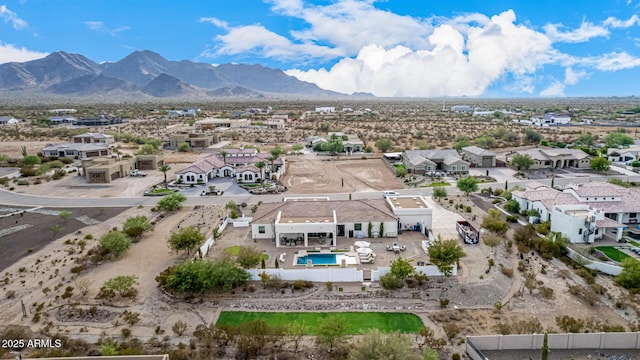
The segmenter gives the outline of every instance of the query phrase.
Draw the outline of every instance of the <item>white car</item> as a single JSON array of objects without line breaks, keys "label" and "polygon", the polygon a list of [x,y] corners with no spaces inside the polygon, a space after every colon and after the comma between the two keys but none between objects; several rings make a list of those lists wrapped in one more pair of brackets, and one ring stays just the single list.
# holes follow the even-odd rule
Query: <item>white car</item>
[{"label": "white car", "polygon": [[393,191],[384,191],[383,194],[383,198],[386,198],[390,196],[397,196],[401,195],[397,192]]}]

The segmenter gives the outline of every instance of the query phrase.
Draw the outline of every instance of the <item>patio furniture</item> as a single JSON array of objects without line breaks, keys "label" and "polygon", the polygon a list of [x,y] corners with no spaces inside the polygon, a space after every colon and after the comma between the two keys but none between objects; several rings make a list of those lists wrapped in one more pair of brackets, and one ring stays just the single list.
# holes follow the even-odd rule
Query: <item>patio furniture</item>
[{"label": "patio furniture", "polygon": [[400,251],[404,251],[408,248],[405,247],[407,246],[403,244],[403,245],[400,246]]},{"label": "patio furniture", "polygon": [[387,244],[387,251],[393,251],[393,248],[391,244]]},{"label": "patio furniture", "polygon": [[400,247],[398,243],[394,242],[392,246],[392,248],[394,252],[395,253],[399,253],[400,251]]}]

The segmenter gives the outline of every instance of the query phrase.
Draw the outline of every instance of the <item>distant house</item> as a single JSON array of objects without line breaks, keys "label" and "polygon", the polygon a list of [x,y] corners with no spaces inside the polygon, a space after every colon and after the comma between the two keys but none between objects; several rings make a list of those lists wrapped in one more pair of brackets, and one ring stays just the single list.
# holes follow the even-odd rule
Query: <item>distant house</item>
[{"label": "distant house", "polygon": [[111,155],[111,151],[107,144],[68,143],[62,143],[60,144],[54,144],[48,145],[41,150],[44,156],[62,157],[80,159],[108,156]]},{"label": "distant house", "polygon": [[473,111],[472,107],[468,105],[453,105],[455,106],[451,106],[450,111],[456,113],[466,113],[464,114],[472,113]]},{"label": "distant house", "polygon": [[7,116],[0,116],[0,124],[4,125],[9,124],[14,124],[19,122],[19,120],[13,117]]},{"label": "distant house", "polygon": [[590,168],[590,161],[591,157],[583,151],[578,149],[554,148],[544,147],[543,147],[524,150],[518,150],[507,155],[506,160],[508,163],[515,154],[528,155],[534,160],[534,164],[529,169],[551,169],[574,168],[582,169],[585,168]]},{"label": "distant house", "polygon": [[187,109],[175,110],[169,110],[168,115],[169,118],[188,117],[196,117],[198,112],[200,112],[200,108],[185,108]]},{"label": "distant house", "polygon": [[530,118],[532,125],[537,126],[545,126],[564,125],[568,125],[571,121],[571,116],[567,114],[560,114],[549,112],[551,113],[545,113],[542,118],[534,117]]},{"label": "distant house", "polygon": [[[222,157],[222,153],[209,155],[176,172],[176,182],[184,184],[203,184],[216,177],[235,177],[238,181],[255,183],[263,179],[279,179],[285,172],[285,160],[282,156],[271,163],[269,159],[271,155],[268,153],[258,153],[257,149],[253,148],[241,149],[224,149],[226,155]],[[264,168],[261,171],[256,165],[261,162],[265,164]]]},{"label": "distant house", "polygon": [[341,132],[330,132],[325,136],[311,136],[306,139],[306,146],[312,148],[320,143],[326,143],[330,142],[332,138],[340,139],[342,143],[343,147],[343,152],[347,155],[351,155],[364,152],[364,143],[360,140],[358,136],[350,134],[345,134]]},{"label": "distant house", "polygon": [[476,146],[469,146],[461,148],[461,154],[463,159],[473,164],[477,167],[485,168],[494,167],[496,166],[496,153]]},{"label": "distant house", "polygon": [[162,155],[143,155],[141,156],[127,157],[119,159],[113,158],[96,158],[83,160],[82,165],[82,171],[88,183],[109,183],[116,179],[128,176],[134,169],[145,170],[156,170],[165,163]]},{"label": "distant house", "polygon": [[463,160],[456,150],[452,149],[444,149],[440,150],[406,150],[402,155],[402,161],[404,165],[409,173],[424,174],[432,174],[439,172],[453,174],[468,174],[470,165],[470,162]]},{"label": "distant house", "polygon": [[619,149],[613,148],[609,148],[607,151],[607,158],[610,162],[615,163],[627,163],[640,160],[640,146],[631,146],[631,147]]},{"label": "distant house", "polygon": [[315,112],[318,113],[335,113],[335,107],[317,107],[316,109],[315,107]]},{"label": "distant house", "polygon": [[85,143],[89,144],[93,143],[106,144],[111,144],[115,142],[114,136],[106,134],[100,133],[95,133],[90,132],[82,134],[76,135],[71,138],[74,143]]},{"label": "distant house", "polygon": [[246,119],[233,119],[211,118],[207,118],[202,120],[196,121],[194,125],[196,131],[201,132],[207,130],[212,130],[222,128],[242,128],[251,126],[250,120]]},{"label": "distant house", "polygon": [[117,118],[113,118],[101,117],[99,118],[84,118],[76,121],[72,124],[79,126],[106,126],[120,124],[128,123],[130,119]]},{"label": "distant house", "polygon": [[72,116],[64,116],[60,115],[62,116],[51,116],[49,119],[51,123],[55,125],[58,124],[71,124],[78,121],[77,120],[76,118]]},{"label": "distant house", "polygon": [[173,134],[169,136],[169,148],[177,149],[183,142],[189,144],[191,148],[200,149],[207,148],[215,143],[215,137],[211,135],[204,133],[198,132],[193,133],[183,133]]}]

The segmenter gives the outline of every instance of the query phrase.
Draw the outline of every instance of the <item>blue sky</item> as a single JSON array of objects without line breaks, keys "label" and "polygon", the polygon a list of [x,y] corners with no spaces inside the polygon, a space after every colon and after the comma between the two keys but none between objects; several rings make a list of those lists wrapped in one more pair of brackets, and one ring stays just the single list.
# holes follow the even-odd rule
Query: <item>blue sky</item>
[{"label": "blue sky", "polygon": [[224,1],[120,0],[0,0],[0,63],[36,59],[58,50],[82,54],[97,62],[116,61],[136,50],[152,50],[171,60],[189,60],[218,64],[230,62],[260,64],[281,69],[303,80],[313,82],[324,88],[346,93],[369,92],[379,96],[416,97],[463,96],[508,97],[611,96],[639,95],[637,81],[640,77],[640,0],[537,1],[347,0],[248,0]]}]

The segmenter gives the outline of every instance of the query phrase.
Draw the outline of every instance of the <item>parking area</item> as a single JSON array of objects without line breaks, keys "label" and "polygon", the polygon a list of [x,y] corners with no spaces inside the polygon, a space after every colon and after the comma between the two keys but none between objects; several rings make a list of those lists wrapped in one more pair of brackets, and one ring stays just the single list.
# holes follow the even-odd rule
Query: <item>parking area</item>
[{"label": "parking area", "polygon": [[203,190],[208,190],[208,186],[215,186],[215,189],[218,190],[224,191],[224,195],[249,195],[248,191],[244,189],[238,185],[235,179],[231,178],[215,178],[205,184],[201,185],[196,185],[192,187],[181,188],[180,191],[182,194],[188,197],[200,196]]}]

